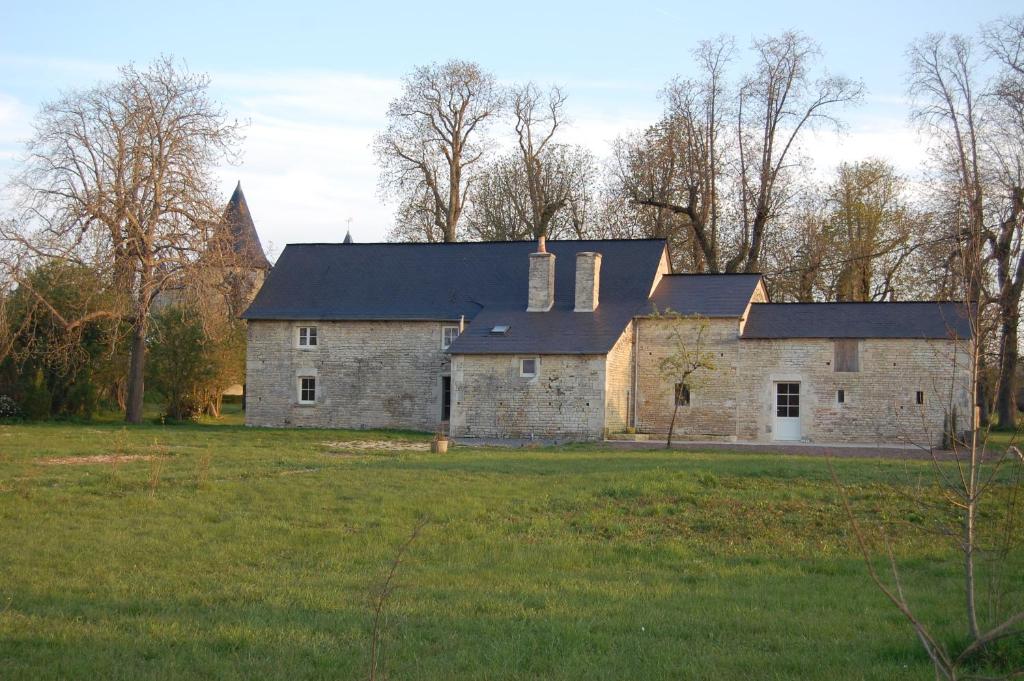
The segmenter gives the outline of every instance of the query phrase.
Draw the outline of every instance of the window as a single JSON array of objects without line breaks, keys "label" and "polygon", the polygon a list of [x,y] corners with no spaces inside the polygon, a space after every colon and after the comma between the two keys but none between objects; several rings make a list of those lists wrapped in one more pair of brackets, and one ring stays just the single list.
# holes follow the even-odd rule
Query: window
[{"label": "window", "polygon": [[845,392],[842,388],[837,391],[837,403],[840,404],[844,404],[845,402]]},{"label": "window", "polygon": [[299,379],[299,402],[302,404],[313,404],[316,400],[316,378],[314,377],[306,376]]},{"label": "window", "polygon": [[916,392],[916,404],[919,405],[923,405],[924,403],[924,392],[920,390]]},{"label": "window", "polygon": [[489,333],[492,335],[505,335],[508,333],[510,326],[501,324],[493,326]]},{"label": "window", "polygon": [[535,358],[524,358],[520,360],[520,377],[535,377],[537,374],[537,363],[539,361]]},{"label": "window", "polygon": [[834,361],[833,363],[835,372],[859,372],[859,349],[860,341],[856,339],[836,339],[834,342]]},{"label": "window", "polygon": [[298,347],[314,347],[318,345],[317,338],[317,327],[313,326],[303,326],[298,328]]},{"label": "window", "polygon": [[675,386],[675,404],[678,406],[690,406],[691,400],[690,388],[684,383],[677,383]]},{"label": "window", "polygon": [[799,418],[799,397],[800,383],[778,383],[776,386],[776,416],[782,418]]},{"label": "window", "polygon": [[455,339],[459,336],[459,326],[443,326],[442,331],[441,350],[447,350]]}]

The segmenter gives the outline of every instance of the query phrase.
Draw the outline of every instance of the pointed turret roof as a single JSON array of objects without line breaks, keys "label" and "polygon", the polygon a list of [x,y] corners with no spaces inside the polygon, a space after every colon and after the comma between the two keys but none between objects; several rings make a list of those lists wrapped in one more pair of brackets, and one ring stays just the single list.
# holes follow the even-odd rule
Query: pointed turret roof
[{"label": "pointed turret roof", "polygon": [[350,230],[347,230],[346,235],[342,243],[349,244],[353,243],[353,240],[351,236]]},{"label": "pointed turret roof", "polygon": [[271,265],[266,256],[246,202],[241,186],[239,181],[225,209],[223,216],[223,222],[228,228],[232,245],[232,249],[238,258],[237,265],[257,269],[270,269]]}]

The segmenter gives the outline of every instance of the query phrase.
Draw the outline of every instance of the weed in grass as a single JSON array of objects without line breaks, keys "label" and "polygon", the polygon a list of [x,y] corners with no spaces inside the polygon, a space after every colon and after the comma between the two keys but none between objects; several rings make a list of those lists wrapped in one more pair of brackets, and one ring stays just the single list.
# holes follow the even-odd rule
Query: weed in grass
[{"label": "weed in grass", "polygon": [[195,477],[195,486],[196,490],[201,490],[205,488],[208,482],[212,459],[212,452],[206,449],[199,457],[196,464]]},{"label": "weed in grass", "polygon": [[155,496],[158,486],[159,486],[161,474],[164,466],[164,456],[156,456],[151,460],[150,471],[150,476],[148,485],[151,498]]}]

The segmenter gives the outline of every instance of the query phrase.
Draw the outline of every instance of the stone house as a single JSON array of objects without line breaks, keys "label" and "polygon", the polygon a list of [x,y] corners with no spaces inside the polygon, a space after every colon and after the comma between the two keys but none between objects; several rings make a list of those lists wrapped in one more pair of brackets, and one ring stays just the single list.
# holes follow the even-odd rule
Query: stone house
[{"label": "stone house", "polygon": [[[961,304],[936,302],[775,304],[770,302],[760,274],[673,274],[665,241],[651,239],[430,244],[296,244],[287,246],[248,310],[247,424],[257,426],[446,429],[455,437],[548,437],[593,440],[615,432],[664,433],[679,400],[675,432],[680,439],[732,441],[798,440],[824,443],[939,442],[953,412],[968,413],[970,329]],[[679,386],[661,369],[664,358],[699,337],[702,350],[714,358],[714,369],[701,369],[691,386]]]}]

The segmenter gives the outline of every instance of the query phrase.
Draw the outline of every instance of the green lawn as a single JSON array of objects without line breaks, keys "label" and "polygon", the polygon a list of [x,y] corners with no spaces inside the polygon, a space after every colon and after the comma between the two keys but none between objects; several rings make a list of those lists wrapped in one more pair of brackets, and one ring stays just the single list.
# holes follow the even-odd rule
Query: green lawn
[{"label": "green lawn", "polygon": [[[420,517],[430,520],[402,563],[387,610],[381,664],[389,679],[929,679],[932,672],[910,629],[872,585],[856,552],[824,459],[763,455],[607,451],[579,446],[550,450],[457,450],[443,456],[414,452],[347,452],[327,444],[347,440],[427,440],[414,434],[246,429],[238,425],[148,426],[126,429],[115,422],[0,426],[0,676],[4,679],[366,679],[373,617],[371,598],[391,559]],[[863,459],[835,462],[860,516],[890,523],[911,599],[927,618],[946,622],[939,633],[951,642],[960,636],[960,583],[948,543],[917,530],[937,517],[913,500],[914,485],[928,477],[928,463]],[[112,454],[156,457],[117,464],[52,465],[47,458]],[[1008,560],[1024,568],[1019,552]]]}]

